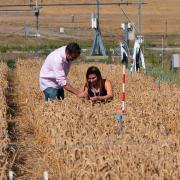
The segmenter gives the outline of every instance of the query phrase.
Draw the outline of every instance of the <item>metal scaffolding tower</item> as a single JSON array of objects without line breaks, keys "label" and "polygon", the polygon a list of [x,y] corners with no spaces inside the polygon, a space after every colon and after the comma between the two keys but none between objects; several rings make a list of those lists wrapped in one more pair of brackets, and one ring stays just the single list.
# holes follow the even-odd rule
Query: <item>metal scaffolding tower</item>
[{"label": "metal scaffolding tower", "polygon": [[[101,55],[105,56],[106,54],[106,49],[105,49],[101,35],[99,24],[99,5],[108,5],[106,6],[112,5],[116,5],[120,7],[122,10],[121,5],[134,5],[138,3],[128,2],[128,0],[125,2],[109,2],[99,3],[99,0],[96,0],[96,3],[43,3],[43,1],[41,0],[29,0],[29,3],[25,3],[25,1],[24,0],[24,4],[0,4],[0,8],[11,7],[28,7],[33,8],[28,10],[28,9],[25,10],[21,9],[15,10],[16,9],[11,10],[7,9],[8,10],[0,10],[0,14],[1,12],[4,13],[35,13],[36,21],[36,35],[39,36],[40,36],[39,31],[39,21],[40,9],[43,7],[48,7],[67,6],[73,6],[77,7],[82,6],[92,6],[96,5],[96,12],[95,17],[93,17],[95,20],[96,24],[93,28],[95,32],[94,40],[93,41],[92,50],[91,54],[94,55]],[[142,3],[142,0],[138,0],[139,10],[139,34],[141,34],[141,5],[147,3]],[[123,13],[125,12],[122,9]]]},{"label": "metal scaffolding tower", "polygon": [[92,27],[95,31],[95,34],[93,42],[91,55],[101,55],[106,56],[106,50],[104,46],[103,41],[101,37],[101,34],[99,24],[99,0],[96,0],[96,12],[95,17],[92,17],[92,22],[94,19],[95,24],[94,22],[94,26],[93,24]]},{"label": "metal scaffolding tower", "polygon": [[13,5],[14,4],[10,5],[11,4],[4,5],[0,5],[0,7],[13,7],[17,6],[18,7],[22,7],[27,6],[32,7],[32,9],[28,9],[24,10],[25,9],[10,10],[11,9],[4,10],[0,10],[0,13],[35,13],[36,21],[36,36],[40,36],[39,29],[39,19],[41,4],[41,0],[34,0],[35,2],[35,3],[34,5],[33,0],[31,0],[29,1],[31,2],[27,5],[23,5],[19,4]]}]

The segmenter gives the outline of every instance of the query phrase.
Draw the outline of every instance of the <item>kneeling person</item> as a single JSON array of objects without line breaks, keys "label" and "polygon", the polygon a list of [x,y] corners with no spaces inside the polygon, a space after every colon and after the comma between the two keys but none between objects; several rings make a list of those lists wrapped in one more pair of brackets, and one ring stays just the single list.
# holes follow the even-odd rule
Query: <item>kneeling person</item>
[{"label": "kneeling person", "polygon": [[84,88],[86,93],[88,94],[89,98],[92,102],[103,101],[109,101],[113,99],[113,91],[111,83],[109,80],[105,79],[102,78],[100,70],[95,66],[92,66],[88,68],[86,75],[86,83]]}]

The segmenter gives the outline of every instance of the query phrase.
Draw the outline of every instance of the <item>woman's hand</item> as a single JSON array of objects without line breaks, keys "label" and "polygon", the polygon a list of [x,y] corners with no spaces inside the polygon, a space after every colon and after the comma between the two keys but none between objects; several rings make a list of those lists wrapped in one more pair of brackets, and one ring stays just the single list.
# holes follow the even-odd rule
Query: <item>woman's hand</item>
[{"label": "woman's hand", "polygon": [[93,96],[95,97],[90,97],[90,99],[93,103],[94,102],[99,100],[98,96]]}]

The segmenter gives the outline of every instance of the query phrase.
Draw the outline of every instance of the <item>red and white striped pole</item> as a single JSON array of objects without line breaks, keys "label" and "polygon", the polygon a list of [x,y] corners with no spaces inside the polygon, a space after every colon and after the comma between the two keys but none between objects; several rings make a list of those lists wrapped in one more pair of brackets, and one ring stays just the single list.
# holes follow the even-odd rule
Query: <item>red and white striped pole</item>
[{"label": "red and white striped pole", "polygon": [[125,112],[125,96],[126,98],[125,93],[125,76],[126,66],[127,65],[123,64],[123,68],[122,81],[122,94],[121,98],[122,104],[122,114],[126,113]]},{"label": "red and white striped pole", "polygon": [[122,114],[116,115],[116,119],[118,123],[118,134],[123,134],[124,124],[126,110],[125,109],[125,96],[126,98],[125,93],[125,76],[126,66],[123,62],[123,67],[122,82],[122,92],[121,101],[122,105],[121,110],[122,108]]}]

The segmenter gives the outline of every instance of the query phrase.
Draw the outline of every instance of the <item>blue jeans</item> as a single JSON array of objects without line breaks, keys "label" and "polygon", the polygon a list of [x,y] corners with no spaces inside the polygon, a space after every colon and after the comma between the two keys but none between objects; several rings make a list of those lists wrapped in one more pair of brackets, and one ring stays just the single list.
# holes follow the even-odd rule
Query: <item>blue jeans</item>
[{"label": "blue jeans", "polygon": [[52,100],[60,99],[59,100],[61,99],[62,101],[64,98],[64,89],[63,88],[59,89],[53,88],[51,87],[49,87],[43,91],[45,96],[45,101]]}]

